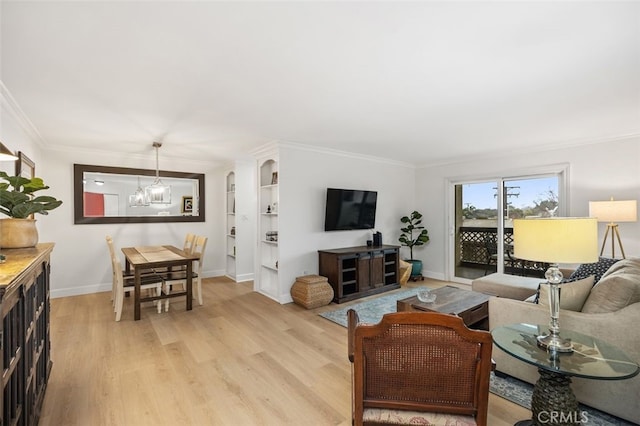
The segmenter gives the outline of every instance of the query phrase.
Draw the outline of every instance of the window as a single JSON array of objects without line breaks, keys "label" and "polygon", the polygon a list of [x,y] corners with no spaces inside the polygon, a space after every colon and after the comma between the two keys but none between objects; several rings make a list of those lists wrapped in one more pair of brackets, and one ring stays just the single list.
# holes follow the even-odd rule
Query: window
[{"label": "window", "polygon": [[454,205],[451,210],[454,216],[450,221],[454,224],[453,240],[450,246],[453,252],[449,257],[449,270],[452,277],[463,282],[495,272],[500,272],[528,276],[544,276],[545,265],[536,264],[515,258],[513,251],[513,219],[529,217],[543,217],[564,216],[566,211],[564,199],[564,169],[556,172],[497,178],[473,181],[456,182],[452,184]]}]

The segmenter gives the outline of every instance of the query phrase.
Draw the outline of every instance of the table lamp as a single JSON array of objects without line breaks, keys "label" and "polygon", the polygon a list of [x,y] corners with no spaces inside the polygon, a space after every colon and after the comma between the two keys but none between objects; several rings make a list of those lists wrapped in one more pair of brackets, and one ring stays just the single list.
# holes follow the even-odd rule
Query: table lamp
[{"label": "table lamp", "polygon": [[18,157],[12,152],[1,142],[0,143],[0,161],[17,161]]},{"label": "table lamp", "polygon": [[626,258],[620,237],[617,222],[637,222],[637,200],[630,200],[614,201],[612,197],[610,201],[589,201],[589,216],[597,218],[598,222],[608,222],[606,231],[601,248],[600,255],[602,256],[609,233],[611,233],[611,240],[612,258],[615,258],[615,244],[614,235],[616,237],[622,253],[622,259]]},{"label": "table lamp", "polygon": [[538,336],[538,344],[550,351],[565,352],[572,352],[571,342],[561,338],[559,334],[559,312],[560,292],[559,285],[563,278],[563,274],[558,267],[558,263],[593,263],[598,260],[597,243],[597,220],[593,218],[575,218],[556,217],[552,218],[520,219],[513,220],[515,257],[527,260],[551,263],[545,275],[549,288],[550,321],[549,334]]}]

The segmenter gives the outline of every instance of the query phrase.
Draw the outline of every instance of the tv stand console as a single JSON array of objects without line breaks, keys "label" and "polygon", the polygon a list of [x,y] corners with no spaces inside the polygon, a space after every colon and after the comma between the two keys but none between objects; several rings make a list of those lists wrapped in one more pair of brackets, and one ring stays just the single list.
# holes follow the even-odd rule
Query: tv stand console
[{"label": "tv stand console", "polygon": [[374,247],[363,246],[325,250],[319,250],[319,275],[326,277],[334,291],[333,302],[340,303],[375,294],[399,288],[399,246],[383,245]]}]

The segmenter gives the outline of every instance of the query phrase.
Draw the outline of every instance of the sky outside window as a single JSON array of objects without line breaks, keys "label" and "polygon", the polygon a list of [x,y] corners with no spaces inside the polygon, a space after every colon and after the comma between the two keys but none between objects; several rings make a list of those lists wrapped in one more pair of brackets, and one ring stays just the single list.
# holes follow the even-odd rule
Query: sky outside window
[{"label": "sky outside window", "polygon": [[[558,177],[533,178],[518,180],[509,180],[504,182],[508,189],[509,196],[507,201],[514,207],[521,208],[534,206],[538,202],[549,198],[549,191],[553,191],[557,198],[558,192]],[[463,184],[463,207],[473,206],[477,209],[494,209],[497,207],[496,186],[496,182]]]}]

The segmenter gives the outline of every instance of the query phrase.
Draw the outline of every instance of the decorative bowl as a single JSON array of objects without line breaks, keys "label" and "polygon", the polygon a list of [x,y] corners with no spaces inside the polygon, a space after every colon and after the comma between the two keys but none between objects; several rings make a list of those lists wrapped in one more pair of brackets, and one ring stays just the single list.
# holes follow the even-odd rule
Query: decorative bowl
[{"label": "decorative bowl", "polygon": [[417,296],[418,300],[424,303],[433,303],[436,299],[436,294],[434,294],[427,288],[420,288],[417,293]]}]

